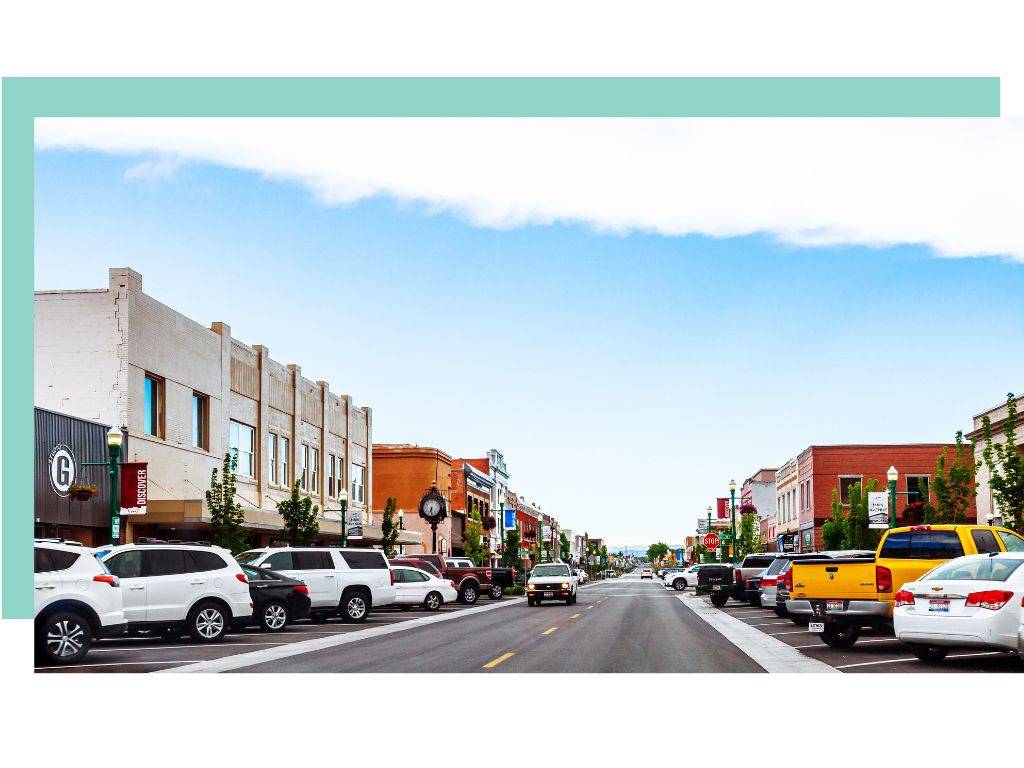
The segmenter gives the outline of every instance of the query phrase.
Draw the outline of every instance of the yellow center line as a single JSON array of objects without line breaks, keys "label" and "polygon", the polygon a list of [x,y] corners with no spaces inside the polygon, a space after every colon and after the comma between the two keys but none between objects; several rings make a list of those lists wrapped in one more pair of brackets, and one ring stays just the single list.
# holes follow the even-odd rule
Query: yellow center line
[{"label": "yellow center line", "polygon": [[489,662],[482,667],[485,669],[491,669],[497,666],[508,659],[515,655],[513,652],[507,652]]},{"label": "yellow center line", "polygon": [[592,605],[590,605],[586,607],[586,610],[591,610],[594,606]]},{"label": "yellow center line", "polygon": [[578,618],[581,614],[577,613],[578,614],[573,614],[570,618],[570,619],[574,619]]},{"label": "yellow center line", "polygon": [[552,633],[558,629],[558,627],[557,626],[549,628],[542,633],[544,635],[548,635]]}]

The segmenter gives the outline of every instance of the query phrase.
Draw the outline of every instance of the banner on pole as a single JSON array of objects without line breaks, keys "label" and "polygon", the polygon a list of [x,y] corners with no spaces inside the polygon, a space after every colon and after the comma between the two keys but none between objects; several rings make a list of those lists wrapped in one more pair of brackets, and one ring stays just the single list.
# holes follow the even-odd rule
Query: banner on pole
[{"label": "banner on pole", "polygon": [[148,486],[148,462],[127,462],[121,464],[120,477],[120,515],[145,515],[147,510]]},{"label": "banner on pole", "polygon": [[889,527],[889,496],[888,492],[868,492],[868,506],[869,528],[874,529],[884,529]]}]

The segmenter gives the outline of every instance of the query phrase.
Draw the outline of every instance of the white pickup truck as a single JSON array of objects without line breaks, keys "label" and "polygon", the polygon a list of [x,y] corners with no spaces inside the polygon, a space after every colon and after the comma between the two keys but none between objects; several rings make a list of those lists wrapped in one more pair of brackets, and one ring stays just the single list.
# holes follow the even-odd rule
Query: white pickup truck
[{"label": "white pickup truck", "polygon": [[331,616],[340,614],[344,622],[357,623],[365,620],[371,609],[393,604],[396,598],[393,573],[388,560],[381,550],[373,549],[302,547],[270,547],[245,551],[236,559],[241,563],[263,567],[303,581],[307,586],[311,603],[310,619],[319,624]]}]

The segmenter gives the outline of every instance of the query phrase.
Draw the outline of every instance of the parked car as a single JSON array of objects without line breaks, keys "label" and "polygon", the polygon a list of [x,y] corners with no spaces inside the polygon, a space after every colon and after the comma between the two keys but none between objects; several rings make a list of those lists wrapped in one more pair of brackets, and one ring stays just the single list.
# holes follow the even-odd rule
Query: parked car
[{"label": "parked car", "polygon": [[671,581],[675,574],[686,571],[686,567],[670,567],[663,569],[661,577],[660,578],[666,586],[671,586]]},{"label": "parked car", "polygon": [[978,648],[1016,651],[1018,647],[1024,588],[1024,552],[1017,551],[963,556],[949,561],[933,569],[916,581],[905,584],[895,595],[894,630],[897,638],[908,645],[917,657],[924,661],[939,661],[954,647]]},{"label": "parked car", "polygon": [[573,605],[577,599],[577,580],[572,574],[568,565],[561,563],[547,563],[534,566],[528,578],[526,588],[528,602],[530,606],[540,605],[544,599],[564,600],[566,605]]},{"label": "parked car", "polygon": [[445,602],[454,602],[458,596],[458,591],[453,581],[441,578],[421,569],[395,563],[392,568],[396,590],[396,605],[404,611],[419,605],[428,611],[438,611]]},{"label": "parked car", "polygon": [[713,605],[717,607],[723,607],[727,602],[735,587],[734,567],[730,564],[703,564],[697,574],[697,587],[698,591],[710,593],[710,598]]},{"label": "parked car", "polygon": [[249,550],[238,557],[241,562],[270,569],[290,577],[300,579],[307,585],[311,602],[310,619],[317,623],[325,622],[331,616],[339,615],[347,624],[364,622],[372,609],[395,603],[396,592],[389,561],[380,549],[364,548],[276,547]]},{"label": "parked car", "polygon": [[102,558],[109,571],[119,578],[123,594],[124,611],[130,633],[159,633],[171,639],[187,633],[198,643],[220,642],[232,628],[244,627],[251,619],[253,606],[248,579],[228,550],[216,546],[176,544],[153,542],[142,544],[130,544],[114,547]]},{"label": "parked car", "polygon": [[1008,551],[1024,551],[1024,538],[1010,530],[998,527],[971,525],[919,525],[890,529],[884,532],[874,559],[868,560],[843,558],[795,562],[791,568],[792,598],[786,602],[788,613],[808,617],[810,631],[818,633],[824,643],[834,647],[849,647],[855,643],[864,627],[884,628],[891,626],[896,592],[906,583],[914,581],[944,562],[968,554],[984,554]]},{"label": "parked car", "polygon": [[735,584],[733,592],[730,596],[734,599],[756,605],[760,605],[759,582],[760,576],[776,557],[775,553],[755,553],[746,555],[739,565],[734,566]]},{"label": "parked car", "polygon": [[34,545],[35,653],[38,662],[63,665],[78,663],[84,659],[95,639],[123,634],[127,627],[123,607],[123,595],[119,581],[88,549],[76,544],[37,540]]},{"label": "parked car", "polygon": [[[787,553],[779,554],[761,577],[760,581],[761,603],[764,607],[771,608],[781,618],[790,617],[784,603],[789,597],[789,584],[785,577],[792,562],[816,558],[829,557],[874,558],[874,550],[844,550],[813,553]],[[806,624],[806,620],[798,623]]]},{"label": "parked car", "polygon": [[[443,578],[443,576],[436,566],[426,560],[418,559],[409,559],[402,557],[400,562],[404,565],[422,570],[437,578]],[[397,562],[397,557],[394,561]]]},{"label": "parked car", "polygon": [[248,565],[241,565],[242,570],[249,580],[249,589],[253,604],[252,623],[269,632],[280,632],[285,630],[289,623],[309,617],[311,605],[308,587],[300,580],[289,577],[269,569]]},{"label": "parked car", "polygon": [[483,593],[494,599],[500,599],[506,589],[514,584],[515,569],[481,566],[466,565],[450,565],[449,560],[437,554],[421,553],[422,554],[399,555],[392,559],[396,564],[408,560],[422,560],[434,565],[444,579],[452,581],[457,585],[459,602],[466,604],[474,604]]},{"label": "parked car", "polygon": [[678,591],[682,591],[689,587],[696,587],[698,578],[699,570],[705,566],[705,564],[695,564],[687,568],[666,575],[664,580],[666,585]]},{"label": "parked car", "polygon": [[585,570],[579,569],[572,569],[572,574],[577,578],[578,584],[583,584],[588,581],[588,577]]},{"label": "parked car", "polygon": [[653,579],[653,571],[649,568],[642,568],[640,574],[640,579]]}]

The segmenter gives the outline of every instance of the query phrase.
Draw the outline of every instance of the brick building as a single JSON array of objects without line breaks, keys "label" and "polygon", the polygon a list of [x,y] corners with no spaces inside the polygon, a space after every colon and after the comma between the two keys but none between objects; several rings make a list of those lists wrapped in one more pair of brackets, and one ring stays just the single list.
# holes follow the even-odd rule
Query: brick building
[{"label": "brick building", "polygon": [[451,502],[454,518],[452,523],[453,553],[462,554],[462,541],[464,537],[466,522],[474,512],[482,522],[490,516],[490,502],[494,487],[493,477],[466,460],[455,458],[452,462],[451,479]]},{"label": "brick building", "polygon": [[800,537],[800,514],[798,494],[798,463],[795,458],[788,461],[776,471],[776,512],[775,533],[776,551],[797,551]]},{"label": "brick building", "polygon": [[395,498],[397,507],[401,511],[406,534],[412,534],[418,540],[403,547],[406,553],[433,552],[432,528],[419,514],[419,503],[425,493],[435,484],[440,492],[448,501],[448,515],[437,527],[437,552],[443,555],[462,554],[465,511],[453,512],[452,489],[453,462],[448,454],[436,448],[406,444],[374,444],[372,450],[373,481],[375,492],[374,514],[378,519],[389,497]]},{"label": "brick building", "polygon": [[740,505],[752,504],[757,510],[757,523],[759,527],[763,551],[775,551],[776,503],[775,468],[762,468],[744,481],[741,487],[741,494]]},{"label": "brick building", "polygon": [[[982,455],[985,445],[983,434],[983,419],[988,416],[992,429],[993,443],[1004,444],[1006,440],[1005,427],[1008,414],[1008,404],[1004,401],[998,405],[974,416],[973,421],[973,429],[966,437],[974,443],[974,461],[982,461]],[[998,519],[1002,514],[993,496],[990,484],[990,472],[984,462],[977,470],[978,487],[976,497],[977,518],[983,523]],[[1019,420],[1024,414],[1024,395],[1015,399]],[[1018,450],[1024,454],[1024,444],[1018,444]],[[1016,429],[1018,442],[1021,431],[1019,424]],[[949,457],[953,456],[952,449]]]},{"label": "brick building", "polygon": [[[952,453],[955,444],[899,444],[894,445],[850,445],[810,446],[797,456],[797,499],[799,510],[800,551],[820,550],[823,546],[821,526],[831,515],[832,491],[837,490],[845,504],[851,486],[858,481],[864,488],[870,480],[877,480],[879,492],[887,488],[887,470],[893,465],[899,473],[897,492],[917,490],[919,478],[928,482],[934,469],[937,456],[945,449]],[[902,513],[907,503],[907,495],[897,495],[897,523],[901,523]]]},{"label": "brick building", "polygon": [[267,347],[246,344],[232,336],[230,326],[220,321],[205,327],[142,292],[142,275],[128,268],[112,268],[107,288],[36,292],[35,297],[35,405],[51,410],[107,424],[125,425],[131,437],[124,460],[149,464],[149,500],[146,516],[125,518],[122,537],[131,542],[141,535],[180,539],[209,538],[209,515],[204,498],[213,470],[230,450],[238,456],[237,491],[252,545],[264,545],[279,538],[283,525],[275,503],[287,497],[295,480],[321,509],[321,541],[339,541],[339,500],[343,490],[349,494],[350,521],[361,527],[364,543],[372,543],[375,530],[368,513],[373,499],[371,443],[372,415],[370,408],[355,405],[350,396],[332,393],[327,382],[305,379],[300,365],[276,363]]}]

